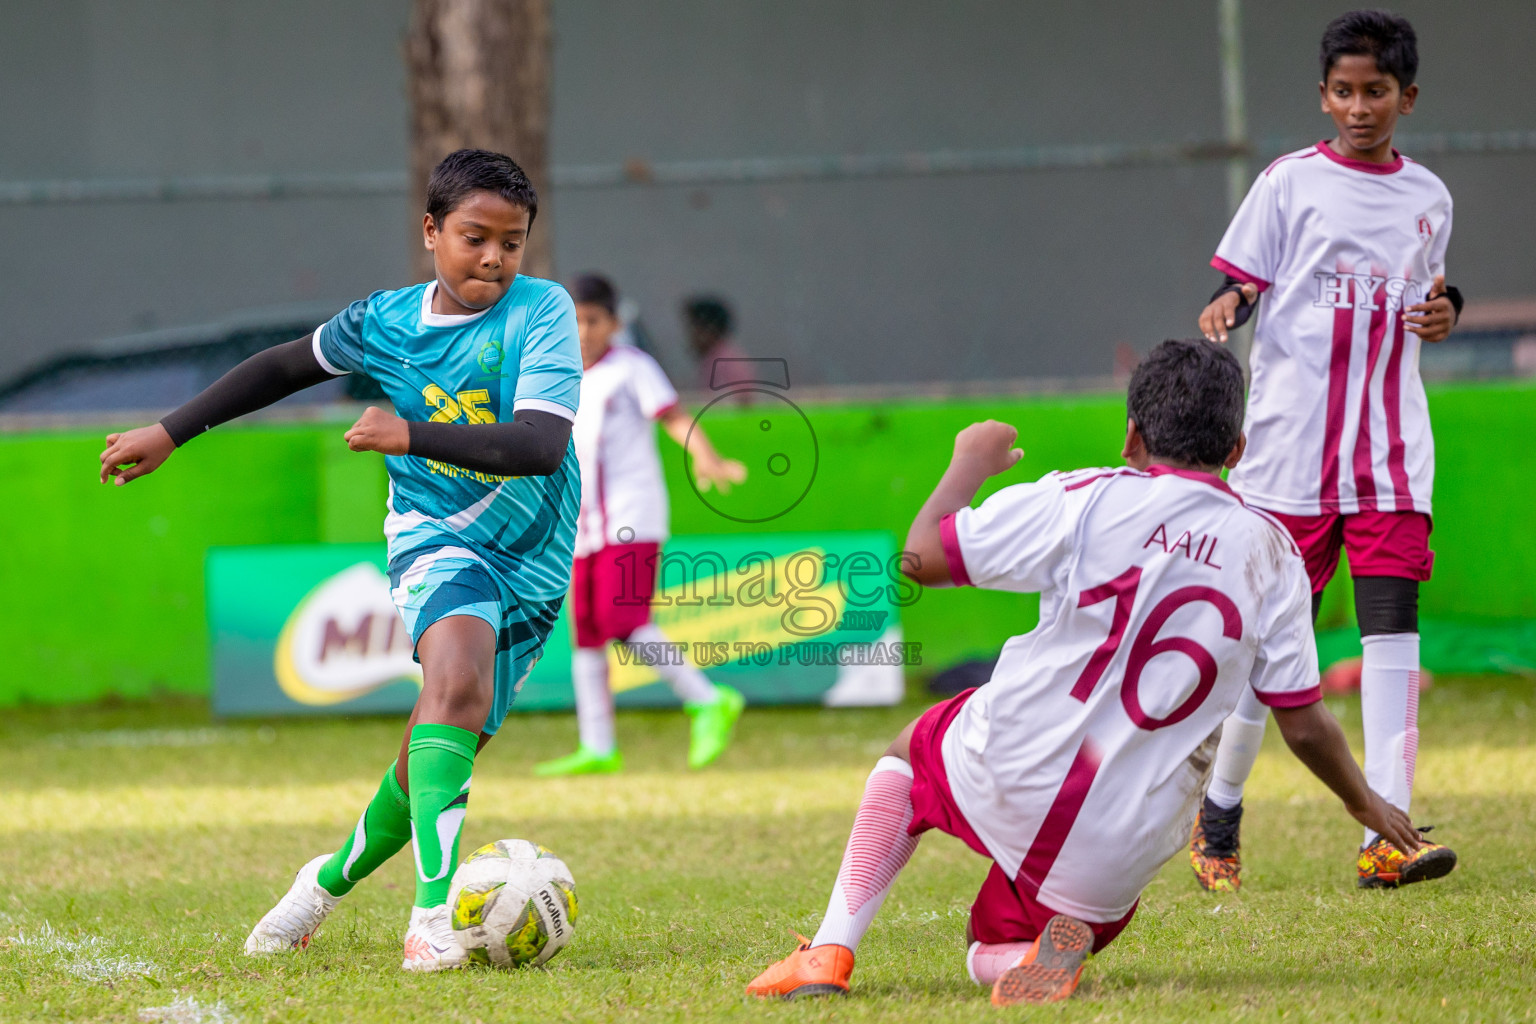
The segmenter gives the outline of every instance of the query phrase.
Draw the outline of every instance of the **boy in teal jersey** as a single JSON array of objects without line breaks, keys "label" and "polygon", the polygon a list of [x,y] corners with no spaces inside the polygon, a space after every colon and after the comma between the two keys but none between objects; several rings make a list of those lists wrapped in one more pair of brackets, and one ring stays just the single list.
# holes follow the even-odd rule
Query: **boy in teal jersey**
[{"label": "boy in teal jersey", "polygon": [[425,681],[396,760],[341,849],[306,863],[283,899],[256,926],[244,945],[248,954],[303,950],[336,904],[356,883],[412,841],[417,869],[415,904],[405,938],[403,968],[434,971],[459,966],[467,959],[451,930],[446,901],[468,797],[474,757],[500,726],[522,682],[539,656],[570,582],[580,477],[571,437],[583,367],[572,300],[558,284],[517,274],[538,199],[525,174],[507,156],[465,149],[443,159],[430,179],[423,240],[435,259],[435,281],[358,300],[305,338],[258,353],[158,424],[108,436],[100,476],[121,485],[153,471],[179,446],[206,429],[337,375],[363,373],[381,384],[396,414],[370,407],[344,436],[352,450],[383,452],[391,484],[385,528],[393,597],[411,633]]}]

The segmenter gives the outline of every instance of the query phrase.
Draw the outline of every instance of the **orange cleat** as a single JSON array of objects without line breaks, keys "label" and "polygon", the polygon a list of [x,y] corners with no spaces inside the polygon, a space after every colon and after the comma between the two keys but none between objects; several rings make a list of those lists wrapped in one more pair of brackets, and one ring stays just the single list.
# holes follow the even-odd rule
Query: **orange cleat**
[{"label": "orange cleat", "polygon": [[802,936],[797,935],[800,945],[790,956],[770,966],[747,986],[746,993],[762,998],[775,997],[793,999],[805,996],[842,995],[847,993],[854,964],[853,951],[841,945],[829,944],[814,947]]},{"label": "orange cleat", "polygon": [[1094,942],[1092,929],[1082,921],[1061,914],[1050,919],[1041,934],[1016,965],[1005,971],[994,984],[991,999],[992,1005],[1042,1004],[1065,1000],[1075,991]]},{"label": "orange cleat", "polygon": [[[1455,868],[1457,861],[1456,853],[1446,846],[1427,842],[1411,855],[1405,855],[1385,839],[1380,837],[1361,849],[1357,858],[1358,888],[1395,888],[1399,886],[1443,877]],[[1419,832],[1428,832],[1430,827],[1420,827]]]}]

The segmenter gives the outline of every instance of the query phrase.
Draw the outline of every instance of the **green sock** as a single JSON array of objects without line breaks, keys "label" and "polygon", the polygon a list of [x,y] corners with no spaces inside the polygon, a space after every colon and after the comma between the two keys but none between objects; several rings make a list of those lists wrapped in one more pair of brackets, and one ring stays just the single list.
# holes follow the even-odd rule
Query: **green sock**
[{"label": "green sock", "polygon": [[478,735],[468,730],[443,724],[417,724],[410,733],[408,768],[410,784],[411,830],[417,866],[416,907],[429,908],[445,904],[457,858],[459,836],[465,814]]},{"label": "green sock", "polygon": [[318,883],[330,894],[337,897],[345,895],[360,881],[375,870],[396,853],[410,840],[410,801],[396,779],[396,764],[392,763],[373,798],[359,819],[353,833],[319,870]]}]

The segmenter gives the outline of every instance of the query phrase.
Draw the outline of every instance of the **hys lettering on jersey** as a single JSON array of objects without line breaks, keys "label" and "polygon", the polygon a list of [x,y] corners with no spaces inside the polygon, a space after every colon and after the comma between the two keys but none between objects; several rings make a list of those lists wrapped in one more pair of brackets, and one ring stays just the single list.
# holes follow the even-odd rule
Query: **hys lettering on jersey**
[{"label": "hys lettering on jersey", "polygon": [[1425,286],[1409,277],[1387,277],[1375,274],[1338,271],[1328,272],[1319,271],[1313,274],[1316,285],[1316,294],[1312,305],[1319,308],[1348,309],[1375,311],[1384,308],[1393,312],[1423,301]]},{"label": "hys lettering on jersey", "polygon": [[1143,550],[1156,544],[1165,554],[1178,555],[1197,563],[1218,570],[1223,567],[1212,560],[1220,538],[1204,533],[1196,542],[1190,531],[1184,531],[1170,545],[1169,540],[1170,533],[1164,523],[1160,523],[1143,545]]}]

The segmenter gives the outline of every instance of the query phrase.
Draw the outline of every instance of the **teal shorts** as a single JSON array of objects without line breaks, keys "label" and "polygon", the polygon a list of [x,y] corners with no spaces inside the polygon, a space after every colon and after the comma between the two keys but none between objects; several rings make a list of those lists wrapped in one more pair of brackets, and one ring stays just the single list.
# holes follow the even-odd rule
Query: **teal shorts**
[{"label": "teal shorts", "polygon": [[527,600],[514,593],[486,563],[467,548],[447,546],[404,552],[392,559],[389,568],[392,597],[416,645],[429,625],[449,616],[466,615],[483,619],[497,632],[494,697],[482,732],[493,735],[499,728],[528,675],[539,659],[564,599]]}]

